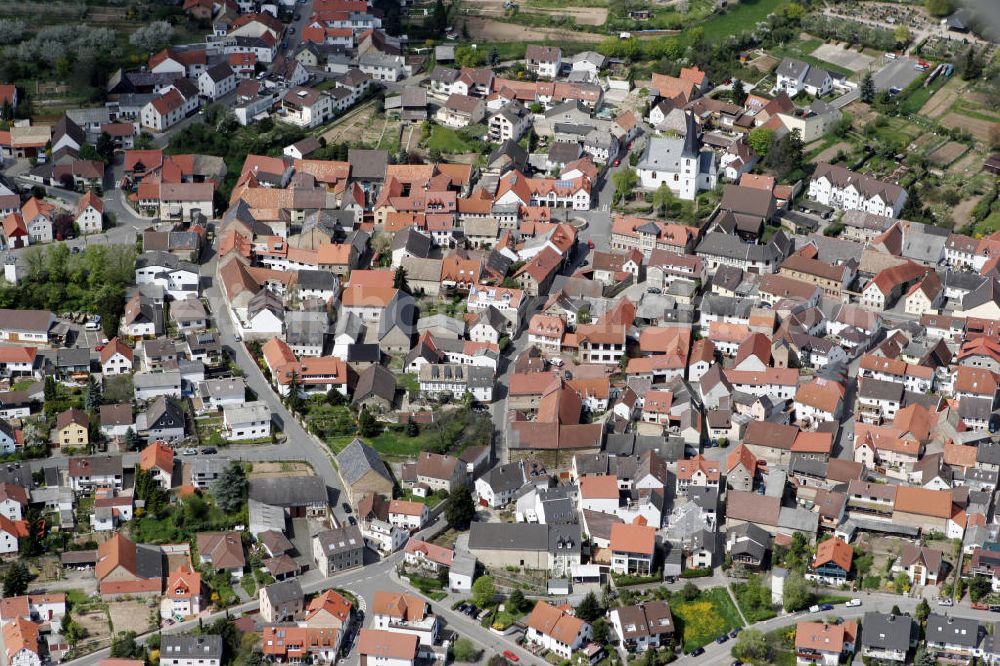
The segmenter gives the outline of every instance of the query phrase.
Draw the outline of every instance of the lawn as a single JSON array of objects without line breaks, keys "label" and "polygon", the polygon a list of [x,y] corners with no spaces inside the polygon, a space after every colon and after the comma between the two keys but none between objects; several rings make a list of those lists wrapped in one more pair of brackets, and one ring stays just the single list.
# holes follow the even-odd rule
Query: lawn
[{"label": "lawn", "polygon": [[427,149],[436,149],[443,153],[462,153],[479,152],[481,142],[471,137],[480,136],[485,132],[485,128],[479,124],[460,130],[435,125],[427,142]]},{"label": "lawn", "polygon": [[786,0],[745,0],[724,13],[709,18],[699,25],[704,29],[705,44],[720,42],[731,35],[746,31],[752,30],[756,23],[765,20],[768,14],[775,12],[782,6],[786,4]]},{"label": "lawn", "polygon": [[671,608],[681,630],[683,638],[683,646],[685,652],[707,645],[723,634],[742,626],[738,611],[725,588],[719,587],[703,591],[699,597],[692,601],[671,601]]},{"label": "lawn", "polygon": [[[949,79],[940,75],[933,83],[925,87],[923,85],[912,90],[900,103],[899,109],[904,114],[913,114],[918,112],[926,103],[933,94],[942,87]],[[925,78],[921,76],[918,80],[922,81]]]},{"label": "lawn", "polygon": [[[408,437],[403,430],[389,429],[372,438],[357,437],[373,448],[383,456],[406,458],[415,457],[424,449],[431,439],[430,433],[422,432],[415,437]],[[334,452],[338,453],[356,438],[352,436],[341,436],[329,437],[325,440]]]}]

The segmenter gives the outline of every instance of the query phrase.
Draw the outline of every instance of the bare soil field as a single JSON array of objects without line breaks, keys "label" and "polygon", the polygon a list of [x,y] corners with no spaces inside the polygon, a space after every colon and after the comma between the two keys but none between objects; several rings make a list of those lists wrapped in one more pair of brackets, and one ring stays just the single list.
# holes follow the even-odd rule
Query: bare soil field
[{"label": "bare soil field", "polygon": [[919,113],[930,118],[937,118],[945,114],[950,108],[958,96],[957,86],[952,82],[949,83],[932,95],[930,99],[924,104]]},{"label": "bare soil field", "polygon": [[779,63],[779,59],[774,56],[768,55],[762,55],[749,62],[749,65],[757,69],[763,73],[768,73]]},{"label": "bare soil field", "polygon": [[981,155],[973,151],[969,151],[965,156],[952,164],[948,170],[951,173],[962,173],[972,175],[979,173],[982,169],[982,165],[983,159]]},{"label": "bare soil field", "polygon": [[932,152],[928,157],[930,161],[939,166],[946,167],[963,155],[969,148],[964,144],[953,141],[949,141]]},{"label": "bare soil field", "polygon": [[138,634],[144,634],[148,629],[150,616],[152,611],[145,601],[133,600],[129,601],[122,601],[110,602],[108,608],[114,632],[134,631]]},{"label": "bare soil field", "polygon": [[87,637],[78,644],[77,649],[78,653],[88,653],[110,645],[111,639],[111,633],[109,626],[107,612],[102,608],[79,612],[74,612],[73,618],[86,632]]},{"label": "bare soil field", "polygon": [[971,222],[971,211],[982,197],[974,196],[962,200],[955,206],[951,210],[951,214],[952,220],[956,229]]},{"label": "bare soil field", "polygon": [[475,16],[465,16],[463,19],[473,41],[479,40],[486,41],[531,41],[535,42],[547,40],[558,42],[562,41],[571,42],[588,42],[599,43],[605,36],[595,33],[552,28],[542,28],[512,24],[488,18]]},{"label": "bare soil field", "polygon": [[955,112],[950,112],[940,120],[941,125],[948,128],[960,128],[965,129],[971,133],[978,141],[989,141],[990,132],[995,123],[989,120],[969,117]]},{"label": "bare soil field", "polygon": [[555,9],[526,7],[520,11],[528,13],[554,15],[552,16],[567,15],[573,17],[578,25],[584,25],[601,26],[606,22],[608,14],[608,9],[600,7],[588,7],[578,8],[568,7]]},{"label": "bare soil field", "polygon": [[322,134],[328,144],[333,143],[352,143],[360,141],[366,143],[374,143],[378,141],[382,133],[385,122],[384,116],[376,115],[374,102],[369,102],[350,111],[339,119],[337,123]]},{"label": "bare soil field", "polygon": [[814,161],[819,162],[827,162],[837,155],[837,153],[841,150],[845,151],[845,153],[850,150],[851,146],[848,142],[838,142],[828,147],[817,155]]},{"label": "bare soil field", "polygon": [[306,463],[290,462],[255,462],[249,478],[299,477],[313,475],[312,469]]}]

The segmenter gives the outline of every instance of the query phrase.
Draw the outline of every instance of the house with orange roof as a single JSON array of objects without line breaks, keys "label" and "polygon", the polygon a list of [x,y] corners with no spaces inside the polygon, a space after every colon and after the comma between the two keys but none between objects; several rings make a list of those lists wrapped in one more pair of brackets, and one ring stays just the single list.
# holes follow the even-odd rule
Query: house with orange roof
[{"label": "house with orange roof", "polygon": [[103,228],[103,221],[104,205],[103,200],[99,197],[91,190],[88,190],[79,200],[74,210],[74,220],[82,233],[87,234],[100,232]]},{"label": "house with orange roof", "polygon": [[436,572],[442,567],[451,568],[455,555],[454,550],[414,538],[407,540],[404,550],[404,562],[413,565],[417,565]]},{"label": "house with orange roof", "polygon": [[165,619],[172,619],[181,620],[201,613],[204,601],[204,590],[200,574],[185,565],[181,565],[168,578],[163,602],[160,609],[161,617]]},{"label": "house with orange roof", "polygon": [[954,503],[954,493],[952,489],[938,490],[904,486],[898,486],[896,490],[891,521],[896,524],[919,528],[925,533],[938,532],[949,538],[962,538],[966,525],[965,512]]},{"label": "house with orange roof", "polygon": [[726,484],[728,488],[748,492],[753,490],[757,474],[759,462],[757,458],[751,450],[741,442],[726,458],[725,465]]},{"label": "house with orange roof", "polygon": [[847,620],[838,624],[823,622],[800,621],[796,626],[795,643],[796,663],[800,666],[837,666],[845,655],[854,652],[858,631],[858,623],[853,620]]},{"label": "house with orange roof", "polygon": [[923,278],[929,270],[927,267],[909,261],[905,263],[880,270],[862,291],[861,304],[865,307],[877,312],[891,308],[908,287]]},{"label": "house with orange roof", "polygon": [[[641,420],[646,423],[654,423],[662,425],[669,425],[671,418],[671,410],[673,406],[673,393],[668,390],[651,390],[646,393],[642,408]],[[635,361],[640,359],[633,359],[630,364]]]},{"label": "house with orange roof", "polygon": [[114,337],[110,342],[106,343],[99,353],[102,373],[104,376],[111,375],[124,374],[133,371],[134,355],[133,350],[117,337]]},{"label": "house with orange roof", "polygon": [[152,474],[153,480],[166,490],[171,490],[174,464],[174,449],[163,442],[153,442],[141,451],[139,461],[139,468]]},{"label": "house with orange roof", "polygon": [[528,339],[530,344],[545,352],[558,354],[561,349],[561,344],[566,328],[564,318],[554,315],[539,314],[532,315],[528,328]]},{"label": "house with orange roof", "polygon": [[611,569],[613,573],[646,576],[651,575],[656,552],[656,528],[645,524],[637,524],[615,523],[611,526],[609,548],[611,552]]},{"label": "house with orange roof", "polygon": [[562,265],[563,257],[557,252],[546,246],[541,252],[533,257],[514,273],[513,277],[518,283],[520,288],[529,296],[537,296],[548,292],[555,276]]},{"label": "house with orange roof", "polygon": [[434,614],[430,605],[418,596],[409,594],[384,591],[376,591],[370,609],[373,618],[372,627],[377,629],[416,636],[421,644],[429,646],[436,643],[441,627],[440,619]]},{"label": "house with orange roof", "polygon": [[20,539],[28,536],[28,528],[27,521],[23,520],[13,521],[5,515],[0,515],[0,554],[18,553]]},{"label": "house with orange roof", "polygon": [[55,205],[32,196],[21,206],[21,217],[27,229],[31,244],[53,242],[53,224],[56,213]]},{"label": "house with orange roof", "polygon": [[4,625],[2,632],[6,661],[7,666],[42,666],[43,661],[40,651],[40,644],[39,625],[29,620],[19,617]]},{"label": "house with orange roof", "polygon": [[306,626],[319,628],[326,627],[342,630],[350,623],[353,612],[353,604],[334,590],[326,590],[311,600],[307,606],[303,622]]},{"label": "house with orange roof", "polygon": [[835,537],[822,542],[817,546],[815,555],[805,575],[807,579],[813,580],[825,585],[839,585],[845,582],[850,574],[853,560],[853,548],[839,537]]},{"label": "house with orange roof", "polygon": [[798,370],[793,368],[769,368],[762,371],[723,370],[723,374],[734,389],[760,397],[769,396],[775,396],[780,400],[788,400],[794,398],[798,385]]},{"label": "house with orange roof", "polygon": [[612,250],[623,251],[638,249],[647,259],[651,258],[654,250],[660,250],[671,253],[683,255],[693,249],[697,234],[696,229],[679,224],[624,215],[616,215],[612,220],[611,243]]},{"label": "house with orange roof", "polygon": [[412,531],[418,530],[424,526],[429,518],[429,511],[426,504],[405,500],[396,499],[390,502],[388,515],[389,523],[402,529]]},{"label": "house with orange roof", "polygon": [[267,341],[261,348],[265,363],[270,371],[272,381],[281,395],[288,395],[293,378],[298,385],[300,392],[305,395],[320,392],[324,393],[334,389],[346,396],[347,392],[348,371],[346,362],[342,359],[334,356],[297,358],[287,343],[282,339],[275,337]]},{"label": "house with orange roof", "polygon": [[795,413],[795,419],[802,422],[807,421],[816,424],[822,422],[839,421],[843,408],[843,401],[846,391],[842,384],[826,378],[817,378],[811,381],[798,386],[793,403]]},{"label": "house with orange roof", "polygon": [[[575,346],[579,351],[580,363],[606,364],[617,365],[625,352],[626,340],[626,326],[621,324],[605,324],[600,322],[593,324],[578,324],[575,333]],[[569,340],[564,340],[564,345],[569,346]]]},{"label": "house with orange roof", "polygon": [[277,663],[299,664],[304,663],[315,663],[332,664],[337,660],[344,631],[334,628],[307,627],[284,624],[265,626],[262,630],[262,653],[270,661]]},{"label": "house with orange roof", "polygon": [[604,474],[606,475],[590,475],[579,478],[580,505],[582,509],[612,514],[616,512],[620,504],[620,494],[619,481],[616,475]]},{"label": "house with orange roof", "polygon": [[381,664],[388,666],[412,666],[416,665],[419,646],[419,638],[413,635],[383,630],[362,628],[360,632],[357,644],[357,651],[362,663]]},{"label": "house with orange roof", "polygon": [[592,628],[590,624],[576,617],[568,610],[552,605],[545,601],[538,601],[526,620],[527,630],[525,636],[528,641],[551,651],[565,659],[569,659],[573,653],[585,645],[592,637]]},{"label": "house with orange roof", "polygon": [[686,495],[689,487],[696,487],[719,488],[721,477],[720,465],[718,461],[710,461],[700,454],[696,454],[692,459],[678,460],[676,464],[676,494],[681,495]]},{"label": "house with orange roof", "polygon": [[101,596],[106,599],[127,595],[146,597],[157,597],[161,595],[163,583],[162,559],[163,555],[159,547],[136,544],[119,532],[109,540],[98,546],[95,571]]}]

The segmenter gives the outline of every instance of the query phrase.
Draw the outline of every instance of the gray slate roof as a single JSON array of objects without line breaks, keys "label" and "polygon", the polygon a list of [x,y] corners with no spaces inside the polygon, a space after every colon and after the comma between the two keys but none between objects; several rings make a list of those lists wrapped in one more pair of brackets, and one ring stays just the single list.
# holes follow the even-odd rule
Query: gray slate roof
[{"label": "gray slate roof", "polygon": [[354,439],[336,458],[340,473],[345,482],[352,486],[368,472],[373,471],[392,483],[392,478],[387,469],[385,464],[374,450],[359,439]]}]

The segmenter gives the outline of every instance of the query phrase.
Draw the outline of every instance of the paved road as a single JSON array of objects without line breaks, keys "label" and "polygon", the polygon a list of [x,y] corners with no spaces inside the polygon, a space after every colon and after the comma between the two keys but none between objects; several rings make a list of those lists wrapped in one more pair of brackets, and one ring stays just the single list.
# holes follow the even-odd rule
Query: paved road
[{"label": "paved road", "polygon": [[[893,606],[898,606],[903,613],[913,614],[920,599],[887,594],[877,593],[862,596],[863,604],[859,607],[836,606],[834,610],[827,613],[815,613],[802,612],[778,616],[770,620],[752,625],[752,627],[766,633],[774,630],[793,625],[802,620],[817,620],[835,617],[858,620],[867,612],[890,612]],[[705,653],[697,657],[681,657],[681,662],[708,666],[727,665],[732,663],[731,651],[734,641],[730,640],[720,645],[714,642],[705,647]],[[975,619],[993,623],[996,619],[996,614],[964,607],[936,607],[932,605],[932,612],[951,615],[958,617]]]},{"label": "paved road", "polygon": [[286,441],[275,448],[283,459],[303,460],[309,463],[326,484],[330,492],[330,504],[338,521],[342,521],[345,514],[339,510],[341,502],[346,499],[340,479],[332,464],[330,452],[326,445],[307,432],[285,407],[243,344],[237,342],[233,323],[230,317],[230,310],[219,288],[216,277],[217,257],[213,252],[212,257],[200,267],[204,293],[207,299],[225,349],[243,371],[248,385],[260,399],[268,404],[276,425],[286,434]]}]

